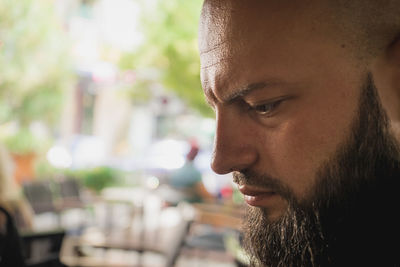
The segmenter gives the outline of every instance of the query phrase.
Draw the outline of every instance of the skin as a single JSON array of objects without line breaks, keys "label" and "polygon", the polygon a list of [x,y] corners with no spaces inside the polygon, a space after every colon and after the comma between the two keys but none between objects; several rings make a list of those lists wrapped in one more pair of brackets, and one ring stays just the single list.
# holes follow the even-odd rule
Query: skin
[{"label": "skin", "polygon": [[[298,201],[306,200],[311,193],[316,179],[316,172],[321,165],[332,157],[338,147],[350,133],[351,122],[355,119],[363,79],[368,71],[374,76],[383,107],[387,111],[394,133],[399,133],[400,88],[395,85],[400,84],[400,46],[396,43],[372,60],[363,64],[352,54],[351,44],[337,37],[333,24],[320,22],[330,20],[323,17],[324,7],[314,4],[312,9],[307,9],[311,5],[302,6],[305,2],[293,2],[290,8],[280,1],[257,1],[248,2],[244,1],[205,1],[199,31],[199,44],[201,64],[201,81],[206,99],[215,111],[217,125],[211,166],[216,173],[245,172],[272,177],[290,189]],[[257,202],[245,196],[248,204],[265,209],[272,220],[281,216],[287,209],[287,200],[272,189],[243,183],[239,188],[251,195],[258,190],[264,192]]]}]

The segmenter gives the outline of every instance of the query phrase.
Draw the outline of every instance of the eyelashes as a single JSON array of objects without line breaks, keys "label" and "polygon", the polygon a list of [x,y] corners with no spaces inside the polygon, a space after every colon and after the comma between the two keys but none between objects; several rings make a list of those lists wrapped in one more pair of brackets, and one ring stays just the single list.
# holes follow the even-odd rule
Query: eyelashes
[{"label": "eyelashes", "polygon": [[268,117],[273,115],[276,110],[283,101],[283,99],[279,100],[277,100],[275,101],[257,105],[253,105],[247,104],[249,108],[249,110],[260,116],[264,116]]}]

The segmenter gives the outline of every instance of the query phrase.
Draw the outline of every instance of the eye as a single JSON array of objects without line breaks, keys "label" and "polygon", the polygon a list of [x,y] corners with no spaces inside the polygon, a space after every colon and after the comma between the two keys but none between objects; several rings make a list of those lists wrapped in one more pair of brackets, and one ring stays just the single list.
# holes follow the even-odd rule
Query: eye
[{"label": "eye", "polygon": [[280,104],[283,100],[278,100],[278,101],[257,105],[251,106],[250,104],[250,109],[256,113],[256,114],[266,116],[270,116]]}]

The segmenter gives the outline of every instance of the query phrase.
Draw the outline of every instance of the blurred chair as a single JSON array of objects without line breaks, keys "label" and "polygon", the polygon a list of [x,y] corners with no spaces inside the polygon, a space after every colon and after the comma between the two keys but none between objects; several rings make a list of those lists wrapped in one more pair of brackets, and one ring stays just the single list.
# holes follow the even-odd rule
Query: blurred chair
[{"label": "blurred chair", "polygon": [[60,252],[65,233],[65,230],[61,229],[57,229],[49,232],[21,232],[22,243],[23,253],[24,251],[25,262],[28,267],[59,267],[64,266],[60,261]]},{"label": "blurred chair", "polygon": [[[129,228],[121,228],[113,226],[112,229],[93,229],[82,236],[68,237],[62,248],[61,259],[64,264],[71,266],[112,266],[143,266],[149,254],[158,255],[162,260],[159,266],[171,267],[175,265],[186,236],[188,232],[191,221],[191,217],[187,207],[169,207],[161,209],[159,213],[150,211],[145,205],[138,207],[142,210],[137,210],[135,222],[131,223]],[[109,261],[107,251],[114,251],[116,250],[136,253],[138,259],[134,262],[121,262],[117,264]],[[149,205],[151,197],[147,196],[142,200]],[[128,201],[126,198],[119,201]],[[151,228],[151,222],[155,224]],[[118,205],[115,201],[113,205]]]},{"label": "blurred chair", "polygon": [[224,257],[232,258],[238,266],[246,266],[244,265],[240,265],[241,259],[238,259],[238,256],[236,252],[227,247],[227,239],[231,244],[233,239],[237,239],[240,234],[242,221],[244,214],[244,210],[242,205],[237,205],[232,203],[228,204],[214,203],[194,203],[193,206],[195,214],[191,223],[188,233],[184,239],[179,253],[194,254],[208,255],[212,252],[218,257],[226,258]]},{"label": "blurred chair", "polygon": [[170,246],[167,246],[167,250],[165,252],[166,258],[166,262],[165,267],[174,267],[180,255],[182,249],[185,244],[185,241],[189,232],[192,223],[194,218],[194,211],[192,205],[186,203],[182,203],[177,207],[181,217],[181,221],[176,227],[174,234],[176,238],[173,241]]},{"label": "blurred chair", "polygon": [[35,214],[40,214],[46,212],[54,212],[58,213],[59,209],[57,208],[55,199],[54,197],[52,185],[50,181],[31,181],[23,183],[23,191],[25,195]]},{"label": "blurred chair", "polygon": [[73,208],[85,208],[86,204],[82,197],[81,190],[81,186],[77,180],[77,179],[70,177],[66,178],[64,178],[57,180],[56,184],[59,195],[59,208],[62,210]]},{"label": "blurred chair", "polygon": [[57,208],[61,213],[61,222],[63,226],[69,230],[68,233],[73,234],[71,233],[78,234],[80,233],[95,221],[93,209],[94,203],[98,200],[94,198],[84,194],[85,192],[79,180],[73,177],[61,177],[54,180],[54,184]]},{"label": "blurred chair", "polygon": [[[62,179],[46,180],[36,180],[23,183],[23,190],[24,194],[38,220],[38,215],[46,214],[56,216],[57,222],[57,227],[63,226],[69,228],[80,228],[84,225],[88,225],[88,221],[92,219],[91,212],[89,215],[89,203],[82,198],[81,186],[77,180],[73,178],[60,178]],[[71,213],[73,209],[75,213]],[[75,226],[71,226],[72,223]]]}]

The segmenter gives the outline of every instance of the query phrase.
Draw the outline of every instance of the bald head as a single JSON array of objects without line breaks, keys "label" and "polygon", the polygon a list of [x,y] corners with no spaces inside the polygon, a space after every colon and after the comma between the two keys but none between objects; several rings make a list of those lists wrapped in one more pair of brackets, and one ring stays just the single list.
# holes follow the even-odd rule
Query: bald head
[{"label": "bald head", "polygon": [[385,0],[381,1],[367,0],[354,0],[352,1],[340,0],[338,1],[327,1],[333,13],[337,18],[338,29],[345,37],[349,38],[353,37],[355,41],[355,48],[368,57],[373,57],[378,55],[400,37],[400,0]]},{"label": "bald head", "polygon": [[[234,39],[238,50],[240,45],[245,45],[248,39],[243,38],[243,34],[259,40],[266,37],[270,39],[274,38],[274,33],[281,31],[286,31],[288,42],[296,38],[295,34],[298,28],[303,28],[302,34],[311,34],[316,33],[320,35],[321,39],[328,39],[335,40],[340,45],[352,50],[353,54],[360,58],[367,60],[377,55],[400,36],[400,0],[385,0],[381,1],[371,0],[359,0],[351,1],[343,0],[333,1],[329,0],[323,1],[308,0],[304,1],[280,1],[274,0],[270,1],[260,0],[245,1],[231,0],[207,0],[204,2],[199,31],[201,36],[207,35],[207,38],[200,38],[199,45],[201,53],[207,52],[230,39]],[[273,25],[273,29],[267,29],[265,25]],[[210,25],[214,25],[210,33]]]}]

